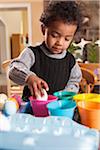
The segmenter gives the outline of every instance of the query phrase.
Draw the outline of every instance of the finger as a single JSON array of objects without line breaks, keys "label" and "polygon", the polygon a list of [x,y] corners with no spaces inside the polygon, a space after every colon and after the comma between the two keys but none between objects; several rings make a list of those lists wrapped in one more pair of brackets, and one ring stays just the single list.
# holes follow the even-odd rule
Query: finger
[{"label": "finger", "polygon": [[42,82],[39,82],[37,85],[38,91],[38,95],[43,96],[44,95]]},{"label": "finger", "polygon": [[46,91],[49,91],[49,87],[47,83],[46,82],[42,80],[42,87],[45,88]]},{"label": "finger", "polygon": [[40,92],[42,92],[42,88],[43,88],[41,80],[40,82],[38,82],[37,86]]},{"label": "finger", "polygon": [[37,85],[37,83],[35,81],[33,84],[33,88],[35,97],[37,97],[39,92]]},{"label": "finger", "polygon": [[39,82],[37,86],[38,86],[39,92],[42,97],[44,94],[43,88],[44,89],[47,91],[49,90],[48,84],[43,80],[40,81],[42,82]]}]

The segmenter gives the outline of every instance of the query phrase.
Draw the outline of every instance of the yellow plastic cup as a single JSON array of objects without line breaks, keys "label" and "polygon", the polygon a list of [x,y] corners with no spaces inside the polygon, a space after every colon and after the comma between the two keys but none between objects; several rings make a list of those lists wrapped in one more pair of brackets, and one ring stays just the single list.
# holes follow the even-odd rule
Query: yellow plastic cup
[{"label": "yellow plastic cup", "polygon": [[99,102],[100,104],[100,94],[90,93],[84,93],[80,94],[76,94],[74,97],[73,95],[73,99],[77,102],[82,101],[88,101]]},{"label": "yellow plastic cup", "polygon": [[94,128],[100,130],[100,103],[88,101],[80,101],[77,103],[80,116],[81,120],[81,122],[82,124],[91,128]]}]

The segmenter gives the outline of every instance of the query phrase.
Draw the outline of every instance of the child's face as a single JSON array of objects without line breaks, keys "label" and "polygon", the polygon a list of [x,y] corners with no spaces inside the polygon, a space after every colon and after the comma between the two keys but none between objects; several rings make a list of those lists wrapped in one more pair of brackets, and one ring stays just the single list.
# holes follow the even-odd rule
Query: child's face
[{"label": "child's face", "polygon": [[77,26],[72,24],[68,24],[61,21],[55,21],[48,26],[49,27],[44,27],[43,32],[44,30],[44,37],[46,45],[52,53],[57,54],[61,53],[68,48],[72,40],[77,28]]}]

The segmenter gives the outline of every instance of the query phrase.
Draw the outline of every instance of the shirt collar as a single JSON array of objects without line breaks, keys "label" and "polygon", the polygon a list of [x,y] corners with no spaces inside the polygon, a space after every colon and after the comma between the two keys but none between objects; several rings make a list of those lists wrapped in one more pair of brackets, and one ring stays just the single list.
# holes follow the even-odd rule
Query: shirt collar
[{"label": "shirt collar", "polygon": [[67,51],[65,50],[60,54],[52,54],[48,48],[46,46],[44,41],[40,46],[41,50],[49,57],[53,58],[60,59],[64,58],[66,55]]}]

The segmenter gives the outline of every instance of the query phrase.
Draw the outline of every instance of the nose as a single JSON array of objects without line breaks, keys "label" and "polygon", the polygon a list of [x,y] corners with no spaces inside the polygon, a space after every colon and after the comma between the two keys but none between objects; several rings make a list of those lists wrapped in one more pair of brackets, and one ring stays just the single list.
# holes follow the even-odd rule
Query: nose
[{"label": "nose", "polygon": [[56,43],[58,46],[62,46],[64,42],[64,39],[63,38],[59,38],[59,40],[58,38]]}]

